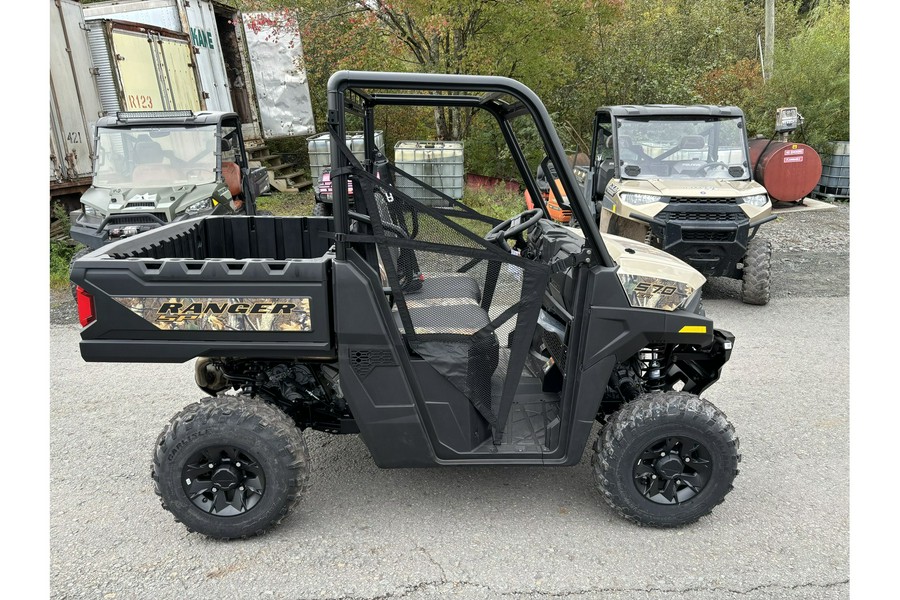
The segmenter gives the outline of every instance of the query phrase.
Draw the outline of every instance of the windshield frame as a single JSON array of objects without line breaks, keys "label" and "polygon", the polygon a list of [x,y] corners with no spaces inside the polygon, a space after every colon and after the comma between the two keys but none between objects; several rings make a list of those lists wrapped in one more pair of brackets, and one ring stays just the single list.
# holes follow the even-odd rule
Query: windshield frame
[{"label": "windshield frame", "polygon": [[[663,179],[713,181],[719,180],[732,181],[748,181],[752,179],[749,157],[749,147],[744,116],[738,115],[654,115],[612,115],[613,121],[612,131],[615,168],[615,178],[624,180],[642,181]],[[621,131],[624,123],[647,123],[649,122],[692,123],[699,126],[704,123],[709,123],[712,130],[706,137],[706,143],[702,149],[678,149],[678,145],[662,148],[662,152],[654,157],[665,155],[658,161],[669,169],[668,174],[660,171],[630,175],[626,171],[629,161],[623,157],[621,137],[631,137]],[[725,147],[717,143],[721,133],[721,127],[716,127],[715,123],[735,122],[741,139],[739,145],[726,146],[733,151],[738,150],[742,155],[739,161],[723,161],[720,154]],[[703,162],[713,165],[717,160],[733,166],[740,166],[743,170],[740,175],[733,175],[724,169],[710,169],[701,174],[696,171],[672,173],[672,166],[677,163]],[[702,158],[683,159],[667,162],[666,159],[680,152],[703,152],[707,155]],[[633,144],[643,150],[644,142]],[[716,159],[709,159],[714,149]]]},{"label": "windshield frame", "polygon": [[[219,123],[194,124],[158,124],[157,125],[139,124],[128,126],[113,125],[109,126],[99,126],[95,128],[94,141],[95,152],[92,187],[102,189],[149,188],[168,188],[189,185],[206,185],[218,182],[222,177],[222,166],[221,133]],[[185,168],[185,172],[189,171],[196,172],[209,171],[208,175],[200,178],[192,179],[188,177],[179,180],[153,181],[137,184],[133,178],[133,171],[136,166],[132,154],[138,137],[144,135],[151,141],[156,141],[160,137],[153,137],[153,133],[163,131],[172,132],[208,132],[212,140],[213,151],[211,160],[206,160],[191,169]],[[102,172],[104,157],[117,156],[113,148],[104,148],[101,142],[105,138],[113,139],[110,134],[133,135],[130,149],[119,155],[132,172],[121,181],[108,180],[111,174]],[[187,165],[192,161],[174,155],[174,159]],[[172,166],[170,157],[170,164],[159,163],[167,167]],[[205,150],[194,156],[199,157]],[[163,151],[172,154],[173,150]]]}]

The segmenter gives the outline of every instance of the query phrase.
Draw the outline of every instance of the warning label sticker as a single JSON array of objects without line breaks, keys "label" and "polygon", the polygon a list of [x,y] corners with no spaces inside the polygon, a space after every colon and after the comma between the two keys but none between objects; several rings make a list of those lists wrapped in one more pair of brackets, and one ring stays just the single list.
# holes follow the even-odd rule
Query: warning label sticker
[{"label": "warning label sticker", "polygon": [[803,148],[797,148],[795,149],[786,149],[784,152],[785,156],[803,155],[805,149]]},{"label": "warning label sticker", "polygon": [[785,156],[783,160],[784,163],[788,163],[803,162],[804,158],[803,156]]}]

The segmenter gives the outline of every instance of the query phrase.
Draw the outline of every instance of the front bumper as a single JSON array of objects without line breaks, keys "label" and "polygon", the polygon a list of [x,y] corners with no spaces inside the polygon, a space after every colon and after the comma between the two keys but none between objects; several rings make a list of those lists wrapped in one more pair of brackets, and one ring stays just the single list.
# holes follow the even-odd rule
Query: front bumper
[{"label": "front bumper", "polygon": [[699,394],[716,382],[719,378],[723,367],[729,361],[735,338],[733,334],[725,330],[714,329],[713,334],[713,341],[705,346],[678,346],[674,353],[674,359],[667,375],[670,384],[679,381],[683,383],[682,391]]},{"label": "front bumper", "polygon": [[637,214],[632,215],[649,225],[652,235],[659,239],[661,249],[686,262],[707,277],[740,277],[738,266],[746,252],[749,241],[755,234],[760,225],[775,219],[774,214],[751,225],[749,218],[737,204],[671,203],[653,218]]},{"label": "front bumper", "polygon": [[97,224],[89,222],[82,218],[74,219],[70,229],[70,238],[94,250],[99,248],[110,242],[150,230],[168,224],[155,214],[145,213],[147,214],[115,214],[108,216]]}]

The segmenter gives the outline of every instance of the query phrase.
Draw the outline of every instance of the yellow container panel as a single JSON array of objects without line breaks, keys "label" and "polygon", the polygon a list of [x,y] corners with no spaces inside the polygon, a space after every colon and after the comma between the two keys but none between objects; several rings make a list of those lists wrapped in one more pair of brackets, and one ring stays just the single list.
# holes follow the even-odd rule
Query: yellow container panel
[{"label": "yellow container panel", "polygon": [[161,93],[154,63],[153,48],[146,35],[119,31],[113,31],[111,36],[114,50],[114,56],[121,57],[116,60],[123,94],[122,110],[130,111],[152,111],[165,110],[166,106]]},{"label": "yellow container panel", "polygon": [[172,109],[179,110],[190,110],[199,111],[203,109],[200,102],[194,68],[192,64],[193,54],[191,47],[183,42],[177,42],[161,38],[161,48],[164,56],[167,78],[175,105]]}]

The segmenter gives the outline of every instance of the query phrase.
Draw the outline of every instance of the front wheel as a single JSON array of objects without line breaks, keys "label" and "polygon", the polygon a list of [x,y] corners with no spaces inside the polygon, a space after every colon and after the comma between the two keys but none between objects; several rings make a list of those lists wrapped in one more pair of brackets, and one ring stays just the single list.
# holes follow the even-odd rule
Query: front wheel
[{"label": "front wheel", "polygon": [[689,393],[679,392],[656,392],[642,395],[622,408],[611,417],[595,443],[592,464],[597,485],[606,502],[623,517],[643,525],[669,527],[691,523],[711,512],[732,488],[740,460],[739,445],[734,429],[724,414],[709,402]]},{"label": "front wheel", "polygon": [[163,507],[190,530],[215,538],[226,539],[249,537],[263,532],[279,523],[299,500],[305,490],[309,475],[308,452],[300,430],[282,411],[259,400],[240,396],[220,396],[208,398],[190,405],[176,415],[158,438],[153,457],[152,476]]},{"label": "front wheel", "polygon": [[742,301],[747,304],[758,305],[766,305],[770,299],[771,262],[772,248],[771,242],[764,239],[754,238],[748,245],[747,252],[743,259],[742,292]]}]

